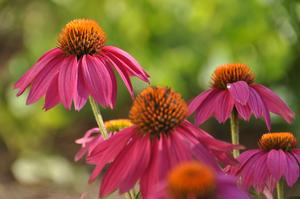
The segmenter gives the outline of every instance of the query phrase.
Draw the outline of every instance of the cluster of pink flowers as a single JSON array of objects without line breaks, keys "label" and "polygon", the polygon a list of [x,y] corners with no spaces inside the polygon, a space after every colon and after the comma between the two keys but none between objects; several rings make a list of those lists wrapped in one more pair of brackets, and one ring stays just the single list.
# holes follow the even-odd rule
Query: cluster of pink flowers
[{"label": "cluster of pink flowers", "polygon": [[[118,190],[120,194],[128,194],[131,198],[160,199],[228,199],[232,198],[243,199],[251,198],[246,189],[254,188],[258,192],[273,192],[275,185],[284,178],[289,186],[293,186],[299,176],[300,149],[296,149],[296,138],[290,133],[270,133],[263,135],[259,142],[259,149],[246,151],[236,158],[232,157],[232,151],[243,149],[236,138],[233,144],[218,140],[197,126],[214,116],[222,124],[231,117],[234,133],[238,129],[237,120],[242,119],[248,121],[253,114],[257,118],[263,118],[268,129],[271,129],[270,112],[274,113],[280,116],[289,123],[293,120],[294,114],[281,98],[268,88],[255,82],[254,74],[246,64],[225,64],[218,67],[212,75],[212,81],[211,88],[201,93],[188,104],[184,100],[181,95],[170,88],[157,86],[149,86],[135,97],[130,77],[134,76],[149,84],[149,75],[131,55],[117,47],[105,45],[106,41],[105,33],[95,20],[79,19],[69,22],[63,29],[58,40],[58,47],[46,52],[15,84],[19,96],[28,88],[30,89],[27,100],[27,104],[32,104],[44,96],[45,100],[44,109],[48,110],[60,103],[68,110],[73,106],[78,111],[90,100],[99,127],[88,130],[84,136],[75,142],[82,147],[75,156],[76,162],[85,156],[87,164],[94,165],[94,169],[90,177],[90,182],[101,176],[99,197],[103,198]],[[115,71],[119,74],[133,99],[133,104],[129,113],[129,119],[117,120],[103,123],[101,116],[95,107],[95,103],[104,107],[114,108],[117,94],[117,87]],[[195,124],[188,122],[187,117],[195,112]],[[139,186],[138,194],[133,194]]]}]

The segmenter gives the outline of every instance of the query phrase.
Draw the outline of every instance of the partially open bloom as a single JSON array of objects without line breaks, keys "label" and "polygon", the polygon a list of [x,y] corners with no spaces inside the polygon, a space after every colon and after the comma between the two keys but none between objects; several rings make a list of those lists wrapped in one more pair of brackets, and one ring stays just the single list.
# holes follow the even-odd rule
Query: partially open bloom
[{"label": "partially open bloom", "polygon": [[[77,161],[81,159],[85,154],[89,154],[95,147],[98,144],[104,140],[99,132],[99,128],[93,128],[89,130],[88,130],[82,138],[76,140],[75,143],[79,144],[81,145],[81,149],[76,153],[75,157],[75,161]],[[132,123],[127,119],[116,119],[114,120],[110,120],[105,122],[104,124],[106,129],[110,136],[119,131],[125,128],[132,126]]]},{"label": "partially open bloom", "polygon": [[284,178],[288,186],[292,187],[299,177],[300,159],[300,149],[296,149],[297,140],[293,134],[288,132],[283,132],[279,133],[268,133],[263,135],[260,139],[258,144],[260,149],[249,150],[244,152],[237,158],[240,164],[229,167],[228,172],[241,177],[241,182],[246,188],[253,187],[259,192],[261,192],[265,189],[273,191],[276,184],[281,178]]},{"label": "partially open bloom", "polygon": [[124,129],[97,145],[88,156],[88,163],[96,165],[96,166],[90,178],[91,181],[97,177],[107,163],[111,163],[108,169],[105,173],[101,184],[100,193],[101,197],[105,196],[119,188],[120,193],[128,192],[139,180],[141,193],[143,198],[147,198],[151,192],[150,190],[162,179],[166,176],[167,172],[174,166],[179,163],[187,160],[198,159],[213,167],[217,170],[219,169],[215,159],[228,163],[236,162],[232,159],[231,152],[235,146],[215,139],[202,130],[197,128],[186,120],[187,114],[187,105],[180,95],[169,88],[157,87],[148,87],[137,96],[130,111],[130,119],[134,126]]},{"label": "partially open bloom", "polygon": [[244,64],[224,64],[217,68],[212,75],[212,86],[210,89],[205,91],[192,100],[189,106],[189,114],[196,113],[195,121],[198,126],[212,116],[214,116],[221,124],[229,118],[232,111],[236,110],[240,118],[245,120],[249,120],[252,114],[257,118],[264,118],[266,124],[269,130],[271,127],[270,116],[270,112],[280,115],[285,120],[289,123],[291,123],[294,117],[294,113],[290,109],[274,92],[262,85],[254,83],[254,75],[249,67]]},{"label": "partially open bloom", "polygon": [[93,97],[95,101],[104,107],[113,107],[116,100],[117,86],[114,69],[119,73],[129,92],[133,97],[133,89],[129,76],[135,76],[148,83],[148,74],[145,72],[134,58],[124,51],[114,46],[105,46],[106,34],[96,21],[84,19],[77,19],[68,23],[62,30],[58,39],[58,47],[50,50],[43,55],[16,83],[14,87],[19,89],[17,96],[21,95],[30,85],[31,87],[27,100],[27,104],[32,104],[45,95],[45,100],[44,109],[47,110],[55,106],[59,103],[63,104],[66,109],[71,109],[73,101],[76,110],[80,110],[85,104],[89,96]]},{"label": "partially open bloom", "polygon": [[173,168],[169,173],[164,182],[160,183],[159,188],[155,190],[150,199],[249,199],[248,195],[243,191],[239,189],[236,185],[235,180],[232,176],[226,175],[220,172],[216,172],[208,166],[199,162],[194,161],[192,162],[185,162]]}]

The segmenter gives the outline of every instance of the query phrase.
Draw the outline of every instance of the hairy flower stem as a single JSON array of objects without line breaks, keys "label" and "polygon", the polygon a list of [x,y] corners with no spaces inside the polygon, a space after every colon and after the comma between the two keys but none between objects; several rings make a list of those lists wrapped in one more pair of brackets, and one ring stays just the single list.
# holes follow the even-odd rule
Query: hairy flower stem
[{"label": "hairy flower stem", "polygon": [[277,192],[277,199],[284,199],[284,182],[282,179],[278,181],[276,186]]},{"label": "hairy flower stem", "polygon": [[92,108],[93,113],[96,121],[99,128],[99,130],[103,138],[106,139],[108,138],[108,134],[106,130],[102,116],[99,108],[97,104],[93,98],[91,97],[89,97],[89,101]]},{"label": "hairy flower stem", "polygon": [[[230,122],[231,126],[231,136],[232,144],[238,145],[239,143],[239,127],[238,114],[236,110],[233,110],[232,114],[231,112],[231,118]],[[238,157],[240,153],[238,149],[234,149],[233,151],[233,155],[235,159],[236,158]]]}]

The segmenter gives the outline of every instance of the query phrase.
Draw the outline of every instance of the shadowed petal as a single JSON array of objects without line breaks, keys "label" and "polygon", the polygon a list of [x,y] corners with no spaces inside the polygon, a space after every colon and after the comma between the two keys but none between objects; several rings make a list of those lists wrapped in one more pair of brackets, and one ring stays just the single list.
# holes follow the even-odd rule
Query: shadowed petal
[{"label": "shadowed petal", "polygon": [[234,101],[232,97],[231,96],[228,91],[223,91],[218,95],[218,99],[215,101],[217,102],[216,105],[215,114],[216,118],[220,123],[224,123],[230,116],[231,113],[234,106]]},{"label": "shadowed petal", "polygon": [[52,60],[65,54],[63,52],[62,50],[58,48],[55,48],[48,51],[41,57],[39,59],[21,78],[15,83],[14,88],[18,88],[19,89],[19,93],[18,91],[17,96],[21,95],[30,84],[33,80],[44,67]]},{"label": "shadowed petal", "polygon": [[273,149],[268,154],[267,161],[266,161],[268,169],[270,172],[270,173],[274,178],[277,182],[286,172],[287,166],[287,162],[285,153],[280,149],[281,150],[277,150]]},{"label": "shadowed petal", "polygon": [[47,90],[45,98],[45,103],[43,107],[43,109],[47,111],[48,110],[57,105],[60,101],[58,89],[58,75],[56,75],[52,80],[52,81]]},{"label": "shadowed petal", "polygon": [[252,86],[261,96],[266,105],[271,112],[281,116],[282,117],[289,123],[291,123],[294,118],[295,115],[293,111],[281,100],[279,96],[276,95],[273,91],[268,88],[264,87],[265,86],[258,84],[256,84]]},{"label": "shadowed petal", "polygon": [[206,97],[198,107],[196,111],[195,121],[196,125],[199,125],[206,121],[207,119],[213,115],[216,107],[218,97],[221,92],[221,90],[215,89],[213,89],[211,93]]},{"label": "shadowed petal", "polygon": [[285,174],[285,178],[288,185],[288,186],[292,187],[297,181],[299,177],[299,164],[293,155],[289,153],[286,153],[287,164],[287,168]]},{"label": "shadowed petal", "polygon": [[189,110],[189,115],[191,115],[194,111],[195,113],[196,108],[197,110],[200,105],[201,107],[201,105],[206,98],[210,95],[210,93],[214,91],[216,89],[210,89],[208,90],[207,90],[201,93],[197,96],[190,102],[188,106]]},{"label": "shadowed petal", "polygon": [[77,86],[78,69],[78,65],[76,56],[69,56],[65,58],[64,59],[63,64],[61,64],[59,72],[58,81],[58,88],[60,99],[62,103],[66,109],[70,109],[72,104],[72,102]]},{"label": "shadowed petal", "polygon": [[247,83],[243,81],[236,81],[238,82],[228,84],[227,87],[231,95],[235,100],[237,102],[243,105],[246,105],[247,101],[248,103],[249,95],[249,87]]},{"label": "shadowed petal", "polygon": [[263,117],[267,126],[268,130],[272,129],[271,128],[271,123],[270,114],[268,109],[263,100],[257,92],[256,90],[251,87],[249,87],[250,94],[249,98],[249,102],[248,103],[250,108],[254,114],[256,118],[261,117]]},{"label": "shadowed petal", "polygon": [[99,58],[88,55],[84,56],[83,55],[82,62],[83,75],[85,82],[85,83],[94,99],[100,104],[105,107],[109,107],[112,108],[114,104],[113,100],[112,102],[112,97],[114,96],[113,92],[114,83],[115,79],[112,79],[111,76],[110,72],[107,66],[104,65],[99,59]]},{"label": "shadowed petal", "polygon": [[81,58],[79,62],[78,73],[77,90],[76,90],[74,98],[74,106],[77,111],[81,110],[84,105],[86,104],[88,97],[87,86],[85,84],[83,76],[82,65],[82,60]]},{"label": "shadowed petal", "polygon": [[217,183],[218,182],[216,193],[218,193],[217,194],[216,198],[228,199],[250,199],[250,198],[245,191],[239,189],[236,185],[235,180],[236,179],[231,176],[225,175],[218,175]]},{"label": "shadowed petal", "polygon": [[240,117],[244,120],[249,121],[249,120],[251,116],[251,110],[248,104],[244,105],[242,105],[236,102],[235,105],[235,107]]}]

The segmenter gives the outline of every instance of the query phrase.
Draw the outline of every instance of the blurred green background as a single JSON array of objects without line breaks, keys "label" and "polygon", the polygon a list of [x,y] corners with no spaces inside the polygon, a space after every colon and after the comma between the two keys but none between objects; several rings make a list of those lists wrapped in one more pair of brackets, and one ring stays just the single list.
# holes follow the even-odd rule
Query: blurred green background
[{"label": "blurred green background", "polygon": [[[0,198],[40,198],[63,198],[68,195],[78,199],[81,192],[91,190],[90,198],[97,198],[97,184],[86,185],[90,168],[82,162],[76,163],[72,160],[79,147],[74,143],[75,139],[81,137],[87,129],[96,126],[90,107],[86,106],[81,112],[65,111],[61,105],[44,113],[42,109],[43,99],[36,104],[29,106],[25,105],[26,93],[17,99],[11,85],[46,51],[56,46],[58,33],[66,23],[75,18],[90,18],[98,21],[108,35],[108,44],[119,47],[131,53],[151,75],[152,84],[169,86],[182,93],[185,99],[189,100],[208,87],[211,73],[218,64],[239,62],[248,64],[255,71],[258,82],[266,85],[276,91],[299,115],[300,87],[300,2],[296,0],[251,0],[247,1],[235,0],[114,0],[0,0],[0,134]],[[249,123],[241,122],[241,143],[250,148],[256,147],[258,137],[267,130],[262,120],[253,120]],[[116,118],[126,118],[131,104],[130,97],[120,80],[117,103],[115,110],[103,110],[105,120]],[[229,140],[229,124],[220,125],[212,118],[201,127],[221,139]],[[296,120],[290,127],[280,117],[272,117],[272,131],[294,131],[300,138],[300,119],[296,116]],[[133,79],[136,94],[145,86],[141,81]]]}]

